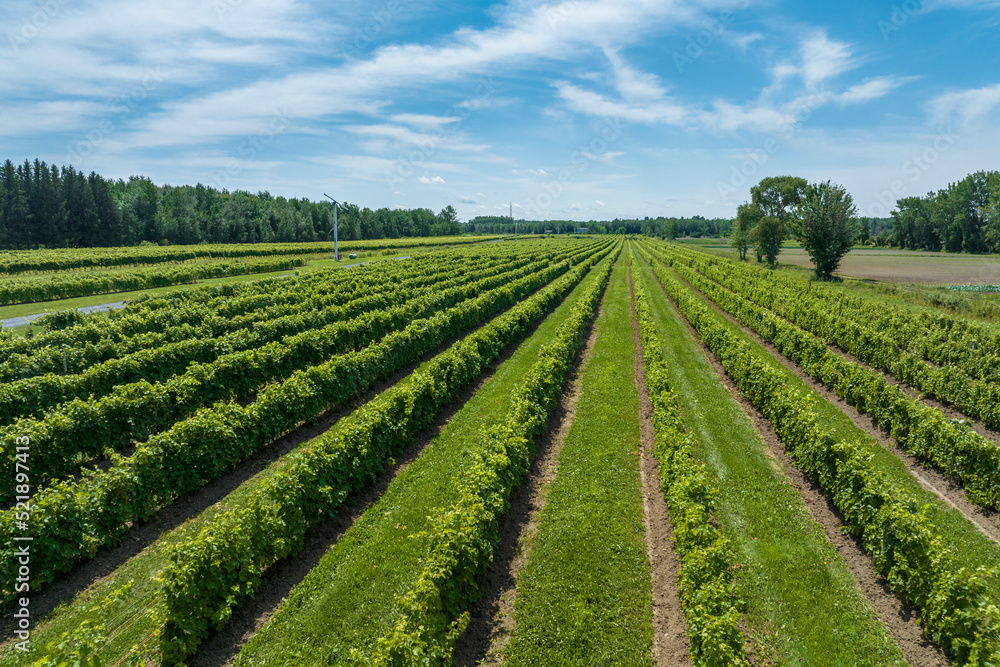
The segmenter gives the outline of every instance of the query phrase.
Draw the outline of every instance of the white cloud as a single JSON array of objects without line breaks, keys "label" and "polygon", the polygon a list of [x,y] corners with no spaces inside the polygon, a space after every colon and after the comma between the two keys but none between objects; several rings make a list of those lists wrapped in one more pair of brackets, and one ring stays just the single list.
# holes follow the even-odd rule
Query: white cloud
[{"label": "white cloud", "polygon": [[422,183],[430,185],[431,184],[445,184],[446,182],[442,177],[438,176],[434,176],[433,178],[429,178],[425,176],[422,176],[417,179]]},{"label": "white cloud", "polygon": [[446,125],[462,121],[461,117],[449,116],[439,116],[420,114],[404,113],[391,116],[393,122],[406,124],[421,129],[436,129]]},{"label": "white cloud", "polygon": [[799,46],[799,56],[800,60],[799,64],[782,63],[770,69],[776,85],[780,85],[792,76],[799,76],[807,87],[815,87],[824,82],[857,67],[858,63],[853,56],[851,46],[845,42],[831,40],[824,31],[817,31],[802,40]]},{"label": "white cloud", "polygon": [[916,77],[908,77],[904,78],[891,76],[883,76],[871,79],[860,84],[855,84],[836,97],[837,103],[841,105],[857,104],[866,102],[883,97],[907,82],[912,81]]},{"label": "white cloud", "polygon": [[606,204],[600,200],[595,200],[595,204],[598,206],[603,208],[604,207],[608,205]]},{"label": "white cloud", "polygon": [[941,122],[956,116],[965,122],[986,115],[1000,105],[1000,83],[989,86],[943,94],[930,102],[929,107],[935,120]]}]

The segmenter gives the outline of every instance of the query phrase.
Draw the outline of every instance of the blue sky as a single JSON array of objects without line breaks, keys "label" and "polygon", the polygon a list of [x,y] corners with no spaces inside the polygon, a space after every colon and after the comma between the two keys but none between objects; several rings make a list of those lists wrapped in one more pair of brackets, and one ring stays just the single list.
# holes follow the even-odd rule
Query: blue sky
[{"label": "blue sky", "polygon": [[21,161],[36,157],[117,178],[142,173],[158,183],[193,183],[319,199],[324,192],[363,206],[456,207],[463,221],[480,214],[506,214],[512,200],[516,217],[587,219],[673,215],[732,216],[753,183],[768,175],[791,174],[846,185],[865,215],[886,216],[897,198],[937,190],[975,170],[1000,168],[1000,1],[951,0],[815,3],[798,2],[595,0],[476,2],[394,0],[319,2],[304,0],[48,0],[44,3],[7,0],[0,7],[0,157]]}]

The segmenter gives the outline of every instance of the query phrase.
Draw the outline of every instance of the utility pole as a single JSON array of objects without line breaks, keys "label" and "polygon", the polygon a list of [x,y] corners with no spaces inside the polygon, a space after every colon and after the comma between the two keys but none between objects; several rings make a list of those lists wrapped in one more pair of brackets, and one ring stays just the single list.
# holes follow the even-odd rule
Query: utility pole
[{"label": "utility pole", "polygon": [[324,192],[324,195],[333,202],[334,206],[333,212],[334,222],[335,257],[335,261],[340,261],[340,258],[338,242],[338,224],[337,219],[339,203]]},{"label": "utility pole", "polygon": [[512,202],[510,202],[510,212],[509,214],[512,224],[513,222],[515,234],[515,241],[517,241],[517,223],[514,221],[512,211]]}]

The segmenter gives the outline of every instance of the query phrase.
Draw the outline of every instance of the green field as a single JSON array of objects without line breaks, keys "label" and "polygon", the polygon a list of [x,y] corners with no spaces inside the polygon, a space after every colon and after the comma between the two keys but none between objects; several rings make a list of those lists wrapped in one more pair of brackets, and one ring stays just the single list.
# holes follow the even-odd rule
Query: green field
[{"label": "green field", "polygon": [[[124,310],[0,338],[0,455],[7,470],[27,469],[22,479],[0,480],[4,610],[0,665],[675,665],[986,665],[1000,662],[1000,582],[990,570],[1000,562],[1000,446],[991,396],[1000,396],[1000,331],[988,306],[995,297],[917,285],[901,266],[926,276],[998,260],[870,249],[853,251],[844,266],[880,267],[900,279],[815,283],[798,263],[802,249],[786,247],[776,271],[731,260],[724,240],[698,239],[669,243],[647,238],[596,235],[371,252],[349,270],[318,253],[291,272],[230,276],[110,297],[103,295],[3,307],[0,318],[126,299]],[[30,540],[30,643],[17,648],[19,548],[26,534]],[[18,483],[31,483],[31,509],[18,517]]]}]

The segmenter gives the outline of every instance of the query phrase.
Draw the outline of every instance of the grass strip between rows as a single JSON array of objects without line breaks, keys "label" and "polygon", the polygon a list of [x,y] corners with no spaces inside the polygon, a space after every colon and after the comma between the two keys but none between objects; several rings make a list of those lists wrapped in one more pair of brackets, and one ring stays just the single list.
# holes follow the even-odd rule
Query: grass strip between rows
[{"label": "grass strip between rows", "polygon": [[621,247],[599,270],[601,274],[571,311],[566,321],[560,325],[554,339],[543,348],[524,382],[513,393],[511,410],[503,423],[483,433],[484,445],[462,479],[455,480],[460,487],[460,499],[454,506],[441,511],[432,523],[430,547],[423,571],[414,587],[399,601],[403,614],[393,630],[378,642],[376,650],[368,656],[355,652],[354,659],[368,665],[449,665],[456,640],[468,623],[467,605],[479,594],[479,580],[492,559],[498,538],[498,526],[513,490],[521,481],[533,457],[533,438],[543,432],[588,325],[593,318]]},{"label": "grass strip between rows", "polygon": [[923,629],[930,638],[950,650],[958,665],[995,666],[1000,660],[1000,608],[986,600],[984,578],[991,574],[982,567],[973,572],[957,566],[950,549],[909,494],[896,486],[873,466],[870,457],[857,442],[838,442],[821,426],[811,400],[789,386],[782,375],[763,361],[750,344],[738,338],[712,316],[710,310],[659,263],[653,269],[671,298],[733,379],[741,393],[768,418],[797,465],[818,484],[843,515],[848,531],[860,537],[865,550],[871,555],[876,571],[883,575],[896,595],[920,609]]},{"label": "grass strip between rows", "polygon": [[606,253],[599,254],[460,342],[406,382],[389,390],[354,413],[340,428],[315,443],[252,494],[238,511],[221,514],[192,538],[173,549],[170,564],[162,574],[166,620],[161,647],[164,664],[176,664],[192,653],[213,628],[224,626],[235,608],[256,591],[263,571],[276,561],[298,552],[308,531],[329,516],[350,493],[368,484],[413,437],[433,420],[436,414],[489,365],[509,344],[525,332],[570,290]]},{"label": "grass strip between rows", "polygon": [[523,547],[526,563],[516,576],[512,634],[507,645],[494,652],[498,660],[511,667],[541,665],[614,665],[618,667],[653,667],[653,593],[647,544],[640,456],[639,393],[634,374],[636,355],[627,263],[621,260],[613,271],[593,331],[594,341],[584,368],[578,369],[579,397],[571,409],[572,421],[559,451],[552,481],[548,485],[535,533]]},{"label": "grass strip between rows", "polygon": [[[32,579],[32,588],[39,588],[80,561],[91,558],[101,546],[118,542],[133,522],[146,519],[175,497],[189,492],[214,479],[298,423],[350,399],[381,378],[385,378],[451,338],[476,325],[570,269],[566,261],[469,300],[426,319],[416,321],[359,352],[342,355],[298,373],[282,383],[269,386],[246,408],[227,402],[203,411],[144,442],[129,459],[113,455],[110,470],[91,473],[79,482],[61,481],[32,497],[32,571],[41,575]],[[21,534],[14,510],[0,514],[0,533],[5,539],[0,551],[3,569],[0,584],[5,600],[13,598],[18,568],[13,537]]]},{"label": "grass strip between rows", "polygon": [[234,667],[286,662],[301,665],[334,663],[346,660],[351,648],[369,651],[400,617],[396,601],[410,589],[421,573],[430,538],[428,530],[439,508],[454,505],[460,493],[454,482],[475,459],[473,453],[481,447],[480,432],[505,420],[511,396],[535,362],[540,349],[549,341],[576,303],[600,275],[592,270],[527,335],[506,349],[510,356],[487,371],[489,376],[470,397],[472,386],[462,391],[462,405],[427,443],[422,443],[416,452],[408,445],[407,456],[411,461],[394,475],[385,491],[360,515],[295,586],[232,661]]},{"label": "grass strip between rows", "polygon": [[822,340],[766,309],[704,277],[684,265],[676,265],[678,273],[742,323],[751,328],[810,375],[857,409],[870,415],[875,424],[890,434],[904,448],[920,460],[932,464],[962,484],[970,501],[992,508],[1000,508],[1000,446],[972,430],[970,426],[949,418],[939,410],[923,404],[875,372],[831,352]]},{"label": "grass strip between rows", "polygon": [[[402,330],[414,320],[426,318],[476,296],[552,269],[547,260],[486,277],[469,276],[464,283],[410,300],[398,296],[372,300],[370,309],[328,324],[267,343],[259,347],[225,354],[209,363],[195,365],[164,382],[151,384],[145,380],[116,387],[107,395],[96,400],[76,399],[54,409],[39,419],[24,419],[0,431],[0,460],[13,466],[18,444],[26,438],[31,442],[31,473],[38,487],[66,475],[79,459],[88,460],[104,451],[118,449],[133,440],[142,440],[219,401],[243,397],[267,383],[284,380],[297,372],[327,361],[331,356],[361,349],[395,331]],[[9,502],[15,495],[16,479],[0,477],[0,502]]]},{"label": "grass strip between rows", "polygon": [[654,324],[637,263],[633,261],[632,268],[636,312],[642,340],[646,386],[654,410],[655,454],[659,464],[662,485],[674,527],[673,545],[681,557],[678,589],[688,626],[692,664],[719,667],[749,664],[745,650],[745,639],[739,628],[741,619],[739,600],[733,582],[735,555],[729,542],[712,523],[711,518],[717,491],[711,488],[704,464],[693,457],[694,436],[686,431],[670,381],[662,344]]}]

